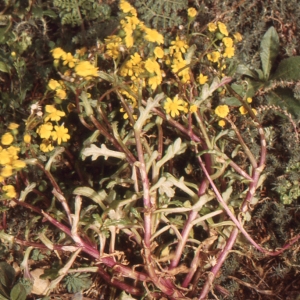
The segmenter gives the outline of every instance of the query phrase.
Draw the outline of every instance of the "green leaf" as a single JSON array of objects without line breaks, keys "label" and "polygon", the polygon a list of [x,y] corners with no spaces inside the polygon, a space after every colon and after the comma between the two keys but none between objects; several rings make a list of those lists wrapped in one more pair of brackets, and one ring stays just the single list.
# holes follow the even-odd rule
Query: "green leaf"
[{"label": "green leaf", "polygon": [[5,297],[9,299],[9,290],[10,290],[15,278],[15,271],[8,263],[4,262],[0,262],[0,294]]},{"label": "green leaf", "polygon": [[300,80],[300,71],[299,73],[300,65],[300,56],[295,56],[283,60],[279,63],[278,67],[272,77],[271,76],[272,80],[290,80],[295,81]]},{"label": "green leaf", "polygon": [[0,61],[0,71],[6,73],[10,73],[8,65],[5,63]]},{"label": "green leaf", "polygon": [[283,88],[279,87],[267,94],[267,100],[269,104],[273,104],[289,111],[294,116],[299,118],[300,116],[300,101],[294,98],[292,89],[287,88]]},{"label": "green leaf", "polygon": [[254,79],[258,80],[259,79],[257,74],[258,73],[253,70],[252,70],[248,67],[242,64],[240,64],[237,66],[236,73],[247,76]]},{"label": "green leaf", "polygon": [[30,293],[31,289],[31,287],[28,283],[28,282],[24,280],[24,281],[22,280],[15,285],[11,291],[10,295],[11,299],[12,300],[26,300],[27,295]]},{"label": "green leaf", "polygon": [[264,78],[266,81],[269,77],[272,65],[274,62],[278,54],[279,50],[279,37],[274,27],[270,27],[263,37],[261,43],[260,55],[261,59],[263,72],[264,76]]}]

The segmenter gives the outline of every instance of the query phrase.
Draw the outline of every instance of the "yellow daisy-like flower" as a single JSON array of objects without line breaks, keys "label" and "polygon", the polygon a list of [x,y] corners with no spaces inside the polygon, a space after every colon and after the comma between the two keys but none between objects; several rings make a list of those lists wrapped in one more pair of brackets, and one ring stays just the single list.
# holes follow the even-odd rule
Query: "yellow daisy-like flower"
[{"label": "yellow daisy-like flower", "polygon": [[19,126],[19,124],[14,123],[10,123],[8,127],[10,130],[13,130],[18,128]]},{"label": "yellow daisy-like flower", "polygon": [[155,47],[154,52],[155,57],[158,58],[163,58],[164,56],[164,50],[160,47]]},{"label": "yellow daisy-like flower", "polygon": [[45,139],[40,145],[40,150],[46,153],[52,151],[54,148],[50,141],[49,141]]},{"label": "yellow daisy-like flower", "polygon": [[207,56],[208,60],[214,62],[218,62],[219,59],[221,55],[220,54],[218,51],[214,51],[212,52],[207,54]]},{"label": "yellow daisy-like flower", "polygon": [[178,36],[177,36],[175,41],[172,41],[171,44],[172,45],[170,48],[170,54],[172,55],[175,50],[175,53],[182,52],[180,53],[185,53],[189,47],[185,40],[183,40]]},{"label": "yellow daisy-like flower", "polygon": [[235,32],[237,33],[233,34],[235,41],[238,42],[242,41],[243,37],[242,36],[239,32]]},{"label": "yellow daisy-like flower", "polygon": [[201,72],[200,75],[198,77],[198,82],[202,85],[206,83],[208,79],[208,76],[204,76]]},{"label": "yellow daisy-like flower", "polygon": [[227,47],[232,47],[233,45],[233,40],[232,39],[228,37],[224,37],[222,40],[226,48]]},{"label": "yellow daisy-like flower", "polygon": [[24,161],[20,160],[14,160],[12,163],[12,167],[15,169],[21,169],[25,167],[26,165],[26,163]]},{"label": "yellow daisy-like flower", "polygon": [[227,28],[225,24],[221,22],[216,23],[218,24],[219,31],[223,34],[223,35],[228,36],[228,33]]},{"label": "yellow daisy-like flower", "polygon": [[40,125],[36,131],[40,136],[41,138],[45,139],[49,139],[51,135],[53,128],[53,127],[52,123],[48,122],[47,123]]},{"label": "yellow daisy-like flower", "polygon": [[23,138],[23,141],[28,144],[31,142],[31,136],[29,134],[25,134]]},{"label": "yellow daisy-like flower", "polygon": [[55,90],[59,88],[61,88],[61,86],[59,82],[57,80],[51,79],[48,84],[48,86],[51,90]]},{"label": "yellow daisy-like flower", "polygon": [[251,97],[247,97],[246,101],[249,103],[252,103],[252,98]]},{"label": "yellow daisy-like flower", "polygon": [[247,109],[243,106],[242,105],[239,109],[240,113],[243,115],[247,114],[248,113]]},{"label": "yellow daisy-like flower", "polygon": [[6,149],[2,149],[0,152],[0,164],[3,165],[10,164],[11,160],[11,155]]},{"label": "yellow daisy-like flower", "polygon": [[180,113],[180,111],[184,111],[185,109],[185,103],[182,99],[178,99],[178,95],[176,95],[173,99],[167,98],[167,100],[164,105],[164,109],[165,109],[167,114],[171,114],[172,118],[179,115]]},{"label": "yellow daisy-like flower", "polygon": [[54,121],[58,121],[62,118],[61,117],[65,116],[65,113],[62,111],[58,110],[53,106],[55,105],[46,105],[46,107],[45,109],[48,114],[45,118],[45,122],[49,121],[48,120]]},{"label": "yellow daisy-like flower", "polygon": [[190,110],[191,113],[193,113],[197,111],[197,107],[194,103],[193,105],[191,105],[189,110]]},{"label": "yellow daisy-like flower", "polygon": [[233,48],[235,47],[226,47],[224,52],[223,57],[227,57],[230,58],[234,56],[235,49]]},{"label": "yellow daisy-like flower", "polygon": [[160,67],[158,63],[154,59],[148,58],[145,63],[145,69],[150,73],[159,73],[160,71]]},{"label": "yellow daisy-like flower", "polygon": [[98,76],[97,71],[98,73],[98,68],[94,67],[89,61],[82,61],[78,63],[75,68],[75,73],[79,76],[84,77],[93,76],[97,77]]},{"label": "yellow daisy-like flower", "polygon": [[136,52],[132,55],[131,56],[130,62],[131,61],[133,65],[138,65],[142,60],[142,59],[139,53],[137,52]]},{"label": "yellow daisy-like flower", "polygon": [[229,107],[226,105],[220,105],[216,107],[215,111],[216,115],[217,115],[222,118],[225,118],[229,113]]},{"label": "yellow daisy-like flower", "polygon": [[162,76],[160,75],[156,75],[151,77],[148,79],[148,85],[152,88],[150,89],[155,90],[157,87],[162,81]]},{"label": "yellow daisy-like flower", "polygon": [[2,135],[1,140],[1,144],[4,145],[10,145],[13,141],[14,139],[12,134],[10,133],[4,133],[6,134]]},{"label": "yellow daisy-like flower", "polygon": [[148,28],[145,29],[146,36],[145,34],[145,39],[150,42],[156,42],[158,44],[162,44],[164,43],[164,39],[162,34],[160,34],[157,30]]},{"label": "yellow daisy-like flower", "polygon": [[74,58],[72,54],[69,52],[70,53],[66,53],[61,56],[62,60],[64,61],[63,64],[63,65],[67,65],[71,68],[74,68],[75,64],[78,60],[79,59]]},{"label": "yellow daisy-like flower", "polygon": [[13,174],[13,170],[11,165],[5,165],[2,169],[0,175],[1,173],[1,176],[5,178],[9,177]]},{"label": "yellow daisy-like flower", "polygon": [[127,13],[134,9],[135,8],[131,6],[127,1],[121,0],[119,6],[122,11],[122,12]]},{"label": "yellow daisy-like flower", "polygon": [[19,147],[11,146],[7,148],[8,153],[9,153],[12,159],[16,159],[18,158],[18,154],[20,150],[20,148]]},{"label": "yellow daisy-like flower", "polygon": [[217,28],[216,24],[212,23],[209,23],[208,26],[208,30],[211,32],[215,32]]},{"label": "yellow daisy-like flower", "polygon": [[58,145],[60,145],[62,141],[65,142],[69,140],[70,139],[70,135],[68,133],[68,129],[63,126],[65,125],[60,125],[62,126],[54,126],[55,130],[55,131],[52,132],[52,136],[53,140],[57,141]]},{"label": "yellow daisy-like flower", "polygon": [[15,198],[17,194],[13,185],[6,185],[2,187],[2,189],[5,193],[8,198]]},{"label": "yellow daisy-like flower", "polygon": [[223,120],[219,120],[218,124],[220,127],[224,127],[226,124],[227,123]]},{"label": "yellow daisy-like flower", "polygon": [[56,92],[56,96],[61,99],[64,100],[67,96],[66,91],[63,89],[57,89]]},{"label": "yellow daisy-like flower", "polygon": [[197,14],[197,10],[194,8],[192,7],[188,9],[188,16],[192,18],[194,18]]},{"label": "yellow daisy-like flower", "polygon": [[58,59],[60,59],[62,55],[66,54],[66,53],[62,48],[58,47],[56,48],[55,48],[52,50],[51,50],[53,58],[57,60]]}]

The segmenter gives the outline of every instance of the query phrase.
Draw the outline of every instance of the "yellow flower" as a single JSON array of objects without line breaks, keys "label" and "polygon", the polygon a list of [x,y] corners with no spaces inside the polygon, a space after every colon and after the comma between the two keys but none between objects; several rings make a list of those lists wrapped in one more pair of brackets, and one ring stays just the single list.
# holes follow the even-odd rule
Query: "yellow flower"
[{"label": "yellow flower", "polygon": [[172,55],[174,51],[176,52],[180,52],[185,53],[186,51],[189,47],[187,43],[179,37],[177,36],[175,41],[173,41],[172,40],[171,45],[174,45],[170,47],[170,54]]},{"label": "yellow flower", "polygon": [[41,125],[40,125],[36,131],[40,136],[41,138],[48,139],[50,138],[53,128],[53,127],[52,123],[49,122]]},{"label": "yellow flower", "polygon": [[150,73],[156,73],[160,72],[160,67],[158,63],[154,59],[148,58],[145,63],[145,69]]},{"label": "yellow flower", "polygon": [[134,40],[132,34],[132,30],[131,32],[127,32],[125,39],[124,39],[126,47],[129,48],[131,48],[133,46],[134,42]]},{"label": "yellow flower", "polygon": [[18,153],[20,150],[20,148],[19,147],[11,146],[7,148],[7,150],[10,155],[12,159],[17,159],[18,157]]},{"label": "yellow flower", "polygon": [[82,77],[93,76],[98,76],[97,72],[98,70],[99,69],[95,67],[88,61],[82,61],[78,63],[75,68],[75,71],[77,75]]},{"label": "yellow flower", "polygon": [[79,49],[76,49],[76,54],[79,56],[84,56],[87,50],[87,48],[85,47],[83,47]]},{"label": "yellow flower", "polygon": [[119,56],[120,52],[120,48],[122,40],[119,36],[115,35],[112,35],[105,39],[106,49],[107,49],[105,53],[114,59],[117,59]]},{"label": "yellow flower", "polygon": [[233,40],[232,39],[228,37],[224,37],[222,40],[226,48],[227,47],[232,47],[233,45]]},{"label": "yellow flower", "polygon": [[217,28],[216,24],[212,23],[209,23],[208,26],[208,30],[211,32],[215,32]]},{"label": "yellow flower", "polygon": [[190,106],[190,112],[193,113],[197,111],[197,106],[194,104]]},{"label": "yellow flower", "polygon": [[167,98],[167,100],[164,105],[164,109],[165,109],[167,114],[171,114],[172,118],[173,118],[177,115],[179,115],[180,111],[184,111],[185,109],[185,103],[182,99],[178,99],[178,95],[176,95],[173,99]]},{"label": "yellow flower", "polygon": [[206,83],[208,79],[208,76],[204,76],[201,72],[200,75],[198,77],[198,82],[202,85]]},{"label": "yellow flower", "polygon": [[226,124],[227,123],[223,120],[219,120],[218,124],[220,127],[224,127]]},{"label": "yellow flower", "polygon": [[12,143],[14,139],[11,133],[4,133],[6,134],[2,135],[1,140],[1,144],[4,145],[10,145]]},{"label": "yellow flower", "polygon": [[234,51],[235,51],[234,47],[226,47],[224,52],[223,57],[227,57],[230,58],[234,56]]},{"label": "yellow flower", "polygon": [[157,42],[155,43],[160,44],[164,43],[164,39],[162,34],[158,33],[158,31],[154,29],[146,28],[145,29],[145,34],[146,32],[145,38],[147,41],[152,42]]},{"label": "yellow flower", "polygon": [[242,105],[239,109],[240,113],[243,115],[248,113],[247,109],[243,106]]},{"label": "yellow flower", "polygon": [[162,48],[160,47],[155,47],[154,52],[155,57],[158,58],[163,58],[164,54],[164,52]]},{"label": "yellow flower", "polygon": [[8,198],[15,198],[17,194],[16,193],[15,189],[13,185],[6,185],[2,187],[2,189],[5,193]]},{"label": "yellow flower", "polygon": [[241,34],[239,32],[235,32],[237,33],[233,34],[235,41],[238,42],[242,41],[242,39],[243,39]]},{"label": "yellow flower", "polygon": [[131,54],[131,59],[130,59],[133,65],[138,65],[142,60],[142,59],[138,52],[135,52],[132,56]]},{"label": "yellow flower", "polygon": [[10,130],[13,130],[18,128],[19,126],[19,124],[14,123],[10,123],[8,127]]},{"label": "yellow flower", "polygon": [[5,178],[9,177],[13,174],[13,170],[11,165],[5,165],[3,169],[2,167],[1,174],[1,176]]},{"label": "yellow flower", "polygon": [[2,149],[0,152],[0,164],[3,165],[10,164],[11,160],[11,156],[9,152],[6,149]]},{"label": "yellow flower", "polygon": [[134,9],[135,8],[131,6],[127,1],[121,0],[119,6],[122,11],[122,12],[127,13]]},{"label": "yellow flower", "polygon": [[228,36],[228,33],[227,28],[225,24],[221,22],[216,23],[218,24],[219,31],[223,34],[223,35]]},{"label": "yellow flower", "polygon": [[55,90],[59,88],[61,88],[61,86],[59,82],[57,80],[51,79],[48,84],[48,86],[51,90]]},{"label": "yellow flower", "polygon": [[150,77],[148,80],[148,85],[152,88],[150,89],[155,90],[157,87],[162,81],[162,76],[158,75],[157,75]]},{"label": "yellow flower", "polygon": [[54,59],[60,59],[62,55],[64,55],[66,53],[62,48],[58,47],[56,48],[55,48],[49,52],[52,52],[52,55]]},{"label": "yellow flower", "polygon": [[252,98],[251,97],[247,97],[246,101],[249,103],[252,103]]},{"label": "yellow flower", "polygon": [[215,112],[219,117],[224,118],[229,114],[229,107],[226,105],[219,105],[215,110]]},{"label": "yellow flower", "polygon": [[194,18],[197,14],[197,10],[194,8],[192,7],[188,9],[188,16],[192,18]]},{"label": "yellow flower", "polygon": [[49,141],[45,139],[40,145],[40,150],[46,153],[47,152],[52,151],[54,148],[50,141]]},{"label": "yellow flower", "polygon": [[62,126],[54,126],[55,130],[55,131],[52,132],[52,136],[53,140],[57,141],[58,145],[60,145],[62,141],[65,142],[70,139],[70,135],[68,133],[68,129],[63,126],[65,125],[60,125]]},{"label": "yellow flower", "polygon": [[49,119],[52,121],[58,121],[62,118],[61,117],[65,116],[65,113],[62,111],[58,110],[53,106],[55,105],[46,105],[46,107],[45,109],[48,114],[45,118],[46,123]]},{"label": "yellow flower", "polygon": [[25,134],[23,138],[23,141],[28,144],[31,142],[31,136],[29,134]]},{"label": "yellow flower", "polygon": [[214,51],[212,52],[207,54],[207,56],[208,60],[214,62],[218,62],[218,61],[220,57],[220,53],[218,51]]},{"label": "yellow flower", "polygon": [[61,99],[64,100],[67,96],[66,91],[63,89],[57,89],[56,92],[56,96]]},{"label": "yellow flower", "polygon": [[63,65],[67,65],[71,68],[74,68],[75,64],[76,61],[77,63],[78,59],[74,58],[72,54],[70,53],[66,53],[61,56],[62,60],[64,60]]},{"label": "yellow flower", "polygon": [[14,52],[11,52],[11,56],[14,57],[16,56],[16,52],[12,51]]},{"label": "yellow flower", "polygon": [[14,160],[12,163],[12,167],[15,169],[21,169],[25,167],[26,165],[26,163],[24,161],[20,160]]},{"label": "yellow flower", "polygon": [[252,112],[253,110],[254,115],[257,115],[257,110],[253,108],[252,107]]}]

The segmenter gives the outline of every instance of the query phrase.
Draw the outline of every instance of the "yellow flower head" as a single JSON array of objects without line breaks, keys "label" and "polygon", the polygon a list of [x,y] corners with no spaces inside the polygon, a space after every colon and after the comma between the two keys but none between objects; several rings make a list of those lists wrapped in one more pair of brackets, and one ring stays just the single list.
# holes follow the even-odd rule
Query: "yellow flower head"
[{"label": "yellow flower head", "polygon": [[134,10],[134,7],[131,6],[130,3],[126,2],[128,1],[121,0],[119,6],[122,12],[127,13],[131,11],[132,10]]},{"label": "yellow flower head", "polygon": [[194,8],[192,7],[188,9],[188,15],[190,18],[194,18],[197,14],[197,10]]},{"label": "yellow flower head", "polygon": [[216,107],[215,111],[216,115],[217,115],[222,118],[225,118],[229,113],[229,107],[226,105],[220,105]]},{"label": "yellow flower head", "polygon": [[193,105],[191,105],[189,110],[190,110],[191,113],[193,113],[197,111],[197,107],[194,103]]},{"label": "yellow flower head", "polygon": [[220,127],[224,127],[226,124],[227,123],[223,120],[219,120],[218,124]]},{"label": "yellow flower head", "polygon": [[171,114],[172,118],[179,115],[180,111],[184,111],[185,109],[185,103],[182,99],[178,99],[178,95],[176,95],[173,99],[167,98],[167,100],[164,105],[164,109],[165,109],[167,114]]},{"label": "yellow flower head", "polygon": [[154,76],[150,76],[152,77],[148,78],[148,85],[152,88],[150,89],[155,90],[157,87],[162,81],[162,76],[160,75],[156,75]]},{"label": "yellow flower head", "polygon": [[182,52],[180,53],[185,53],[189,47],[185,40],[183,40],[178,36],[177,36],[175,41],[172,41],[171,44],[172,45],[170,48],[170,54],[172,55],[175,50],[175,53]]},{"label": "yellow flower head", "polygon": [[249,103],[252,103],[252,99],[253,98],[249,97],[245,100]]},{"label": "yellow flower head", "polygon": [[70,53],[66,53],[61,56],[62,60],[64,60],[63,65],[67,65],[71,68],[74,68],[75,64],[76,61],[77,63],[78,59],[74,58],[72,54]]},{"label": "yellow flower head", "polygon": [[48,84],[48,86],[51,90],[55,90],[59,88],[61,88],[61,86],[59,82],[57,80],[51,79]]},{"label": "yellow flower head", "polygon": [[15,169],[21,169],[25,167],[26,165],[26,163],[24,161],[20,160],[14,160],[12,163],[12,167]]},{"label": "yellow flower head", "polygon": [[40,150],[46,153],[47,152],[52,151],[54,148],[50,141],[49,141],[45,139],[40,145]]},{"label": "yellow flower head", "polygon": [[206,83],[208,79],[208,76],[204,76],[201,72],[200,75],[198,77],[198,81],[200,85],[202,85]]},{"label": "yellow flower head", "polygon": [[13,141],[14,139],[12,134],[10,133],[4,133],[6,134],[2,135],[1,140],[1,144],[4,145],[10,145]]},{"label": "yellow flower head", "polygon": [[29,134],[25,134],[23,138],[23,141],[28,144],[31,142],[31,136]]},{"label": "yellow flower head", "polygon": [[232,47],[233,45],[233,40],[232,39],[228,37],[224,37],[222,40],[226,48],[227,47]]},{"label": "yellow flower head", "polygon": [[225,24],[221,22],[216,23],[218,24],[219,31],[223,34],[223,35],[228,36],[228,33],[227,28]]},{"label": "yellow flower head", "polygon": [[208,30],[211,32],[215,32],[217,28],[216,24],[212,23],[209,23],[208,26]]},{"label": "yellow flower head", "polygon": [[47,123],[40,125],[36,131],[40,136],[41,138],[45,139],[49,139],[51,135],[53,128],[53,127],[52,123],[48,122]]},{"label": "yellow flower head", "polygon": [[239,109],[240,113],[243,115],[248,113],[247,109],[243,106],[242,105]]},{"label": "yellow flower head", "polygon": [[0,175],[1,173],[1,176],[5,178],[9,177],[13,174],[13,170],[11,165],[5,165],[2,169]]},{"label": "yellow flower head", "polygon": [[10,123],[8,127],[10,130],[13,130],[18,128],[19,126],[19,124],[14,123]]},{"label": "yellow flower head", "polygon": [[212,52],[207,54],[207,56],[208,60],[214,62],[218,62],[218,61],[220,57],[220,53],[218,51],[214,51]]},{"label": "yellow flower head", "polygon": [[5,193],[8,198],[15,198],[17,194],[16,193],[15,189],[13,185],[6,185],[2,187],[2,189]]},{"label": "yellow flower head", "polygon": [[65,116],[65,113],[62,111],[58,110],[53,106],[55,105],[46,105],[46,107],[45,109],[48,114],[45,118],[45,122],[49,121],[48,120],[54,121],[58,121],[62,118],[61,117]]},{"label": "yellow flower head", "polygon": [[63,126],[65,125],[60,125],[62,126],[54,126],[55,130],[55,131],[52,132],[52,136],[53,140],[57,141],[58,145],[60,145],[62,141],[65,142],[70,139],[70,135],[68,133],[68,129]]},{"label": "yellow flower head", "polygon": [[223,57],[227,57],[230,58],[234,56],[235,49],[233,48],[235,47],[226,47],[224,52]]},{"label": "yellow flower head", "polygon": [[89,61],[82,61],[78,63],[75,68],[75,71],[78,76],[84,77],[93,76],[97,77],[98,76],[97,71],[98,73],[98,68],[94,67]]},{"label": "yellow flower head", "polygon": [[163,58],[164,54],[164,50],[160,47],[155,47],[154,52],[155,57],[158,58]]},{"label": "yellow flower head", "polygon": [[52,50],[51,50],[53,58],[57,60],[58,59],[60,59],[62,55],[66,54],[66,53],[62,48],[58,47],[56,48],[55,48]]},{"label": "yellow flower head", "polygon": [[146,29],[144,30],[146,34],[145,37],[146,40],[150,42],[155,42],[159,45],[164,43],[164,39],[162,34],[160,34],[157,30],[148,28],[144,28]]},{"label": "yellow flower head", "polygon": [[156,60],[154,59],[148,58],[145,63],[145,69],[150,73],[160,73],[160,67]]}]

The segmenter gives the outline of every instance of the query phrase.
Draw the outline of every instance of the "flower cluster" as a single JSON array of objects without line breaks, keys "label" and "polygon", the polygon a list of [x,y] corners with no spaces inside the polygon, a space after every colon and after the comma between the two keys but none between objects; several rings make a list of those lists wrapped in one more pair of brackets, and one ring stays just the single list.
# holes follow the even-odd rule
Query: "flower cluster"
[{"label": "flower cluster", "polygon": [[44,117],[44,123],[39,126],[36,131],[43,140],[40,146],[40,150],[44,152],[48,152],[54,150],[53,141],[56,141],[59,146],[62,142],[66,142],[70,139],[70,135],[68,133],[68,129],[63,126],[65,125],[54,125],[48,121],[53,121],[57,122],[66,114],[62,111],[56,109],[54,105],[46,105],[45,110],[46,113]]},{"label": "flower cluster", "polygon": [[14,123],[11,123],[8,128],[12,131],[4,134],[1,137],[0,156],[0,163],[1,167],[0,176],[0,182],[4,181],[4,179],[9,177],[15,173],[17,171],[25,167],[26,166],[25,162],[19,159],[19,156],[20,148],[13,145],[11,144],[13,143],[15,138],[14,137],[15,130],[19,127],[19,125]]}]

